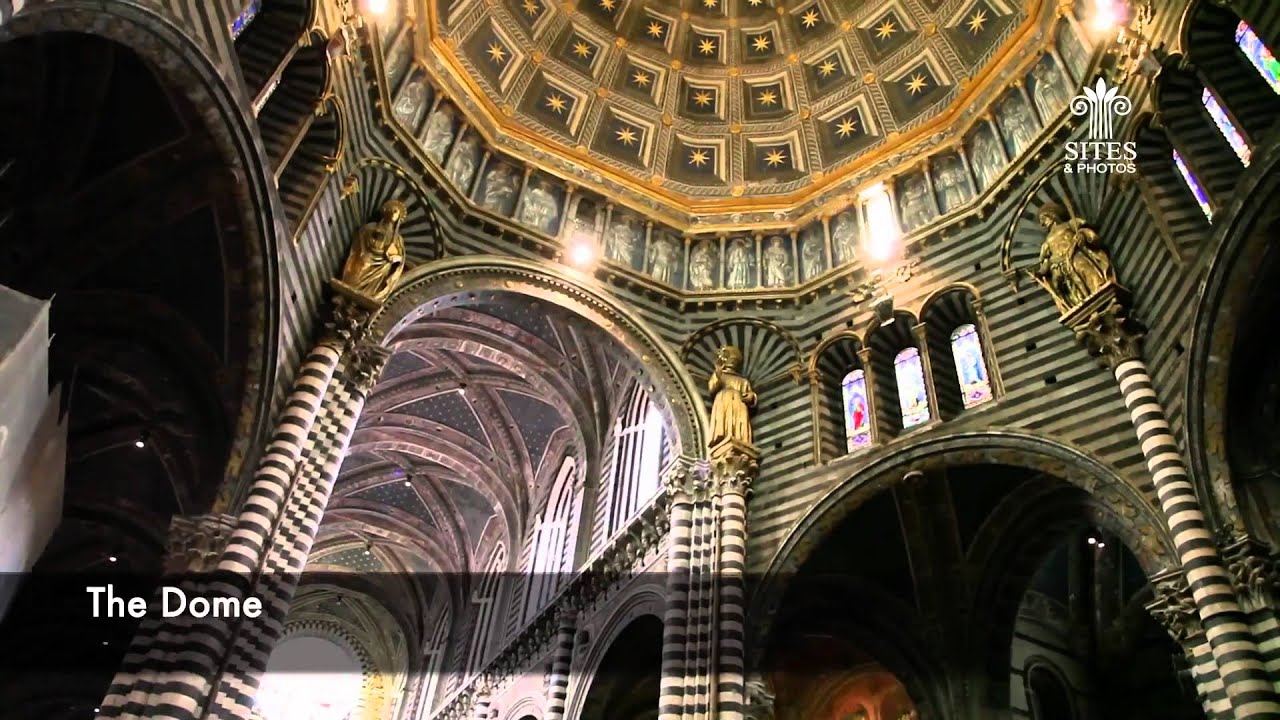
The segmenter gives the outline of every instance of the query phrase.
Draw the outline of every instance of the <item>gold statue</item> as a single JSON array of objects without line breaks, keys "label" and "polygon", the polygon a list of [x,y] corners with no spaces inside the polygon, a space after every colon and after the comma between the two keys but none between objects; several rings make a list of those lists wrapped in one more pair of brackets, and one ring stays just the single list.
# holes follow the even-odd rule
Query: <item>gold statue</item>
[{"label": "gold statue", "polygon": [[1101,246],[1098,234],[1086,225],[1083,219],[1072,217],[1060,204],[1049,202],[1042,206],[1038,215],[1040,223],[1046,230],[1046,237],[1041,248],[1039,264],[1032,273],[1035,278],[1053,297],[1062,313],[1078,307],[1102,287],[1115,280],[1114,270],[1106,250]]},{"label": "gold statue", "polygon": [[730,439],[748,445],[752,444],[753,436],[748,409],[756,404],[757,396],[748,379],[740,374],[743,357],[742,353],[737,347],[727,346],[719,351],[709,383],[709,390],[712,396],[710,445],[714,446],[723,440]]},{"label": "gold statue", "polygon": [[378,303],[384,302],[399,281],[405,265],[405,245],[398,228],[407,215],[407,209],[401,201],[392,199],[382,205],[380,219],[361,227],[353,244],[342,272],[341,281],[356,292]]}]

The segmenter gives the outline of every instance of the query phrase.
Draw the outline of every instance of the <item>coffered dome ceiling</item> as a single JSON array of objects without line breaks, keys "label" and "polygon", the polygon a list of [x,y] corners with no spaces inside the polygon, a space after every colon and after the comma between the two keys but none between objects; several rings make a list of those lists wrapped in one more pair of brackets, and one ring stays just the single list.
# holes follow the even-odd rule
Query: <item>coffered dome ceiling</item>
[{"label": "coffered dome ceiling", "polygon": [[465,114],[493,146],[631,204],[657,199],[673,225],[760,220],[793,223],[866,180],[867,172],[885,171],[965,130],[1007,84],[1001,69],[1018,61],[1020,50],[1041,44],[1058,8],[1047,0],[798,0],[417,0],[414,44],[420,61],[452,97],[463,101]]}]

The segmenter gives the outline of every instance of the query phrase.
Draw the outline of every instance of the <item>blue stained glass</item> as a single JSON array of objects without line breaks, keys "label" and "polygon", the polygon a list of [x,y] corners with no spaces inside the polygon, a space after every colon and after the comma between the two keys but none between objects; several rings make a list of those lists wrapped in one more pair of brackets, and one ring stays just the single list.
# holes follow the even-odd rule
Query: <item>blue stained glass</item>
[{"label": "blue stained glass", "polygon": [[231,36],[233,40],[238,38],[254,19],[260,10],[261,6],[261,0],[251,0],[248,4],[231,25],[230,30]]},{"label": "blue stained glass", "polygon": [[1240,21],[1235,34],[1236,43],[1249,60],[1276,93],[1280,95],[1280,63],[1252,28],[1246,22]]},{"label": "blue stained glass", "polygon": [[910,428],[926,422],[930,419],[930,412],[921,357],[916,347],[903,349],[895,358],[895,372],[902,416],[903,429]]},{"label": "blue stained glass", "polygon": [[1172,152],[1173,160],[1184,181],[1195,198],[1206,218],[1212,221],[1214,210],[1206,192],[1179,152],[1175,148]]},{"label": "blue stained glass", "polygon": [[851,452],[870,443],[871,439],[871,430],[869,406],[867,399],[865,373],[860,368],[847,373],[842,382],[842,393],[847,443],[847,451]]},{"label": "blue stained glass", "polygon": [[1251,161],[1251,149],[1246,139],[1236,128],[1223,107],[1211,90],[1205,88],[1202,94],[1202,103],[1206,109],[1216,125],[1244,166],[1248,167]]},{"label": "blue stained glass", "polygon": [[976,328],[973,324],[965,324],[956,329],[951,335],[951,343],[952,353],[962,394],[963,406],[967,409],[989,401],[994,397],[985,364],[980,341]]}]

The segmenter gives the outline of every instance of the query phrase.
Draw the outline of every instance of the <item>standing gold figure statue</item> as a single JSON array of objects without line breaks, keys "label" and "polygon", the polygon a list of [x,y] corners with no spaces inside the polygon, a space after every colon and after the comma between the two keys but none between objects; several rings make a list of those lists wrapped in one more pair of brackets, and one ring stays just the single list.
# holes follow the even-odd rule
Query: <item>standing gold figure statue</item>
[{"label": "standing gold figure statue", "polygon": [[1051,202],[1042,206],[1039,213],[1040,224],[1046,229],[1046,236],[1041,248],[1039,263],[1032,273],[1035,278],[1054,298],[1060,310],[1064,312],[1076,308],[1105,285],[1115,281],[1115,273],[1106,250],[1101,246],[1098,234],[1086,225],[1083,219],[1073,217],[1059,204]]},{"label": "standing gold figure statue", "polygon": [[727,346],[719,351],[709,383],[709,390],[712,396],[710,444],[713,446],[728,438],[747,445],[752,445],[753,436],[748,409],[756,404],[757,396],[748,379],[740,374],[743,358],[742,352],[737,347]]},{"label": "standing gold figure statue", "polygon": [[407,215],[407,209],[401,201],[392,199],[382,205],[380,220],[363,225],[358,232],[342,272],[341,281],[358,293],[378,303],[384,302],[399,281],[405,265],[405,245],[398,228]]}]

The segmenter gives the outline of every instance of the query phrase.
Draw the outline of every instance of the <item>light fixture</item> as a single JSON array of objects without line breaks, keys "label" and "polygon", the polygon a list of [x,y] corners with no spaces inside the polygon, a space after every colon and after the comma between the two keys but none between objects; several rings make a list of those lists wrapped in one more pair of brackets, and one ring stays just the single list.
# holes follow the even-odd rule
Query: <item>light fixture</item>
[{"label": "light fixture", "polygon": [[570,264],[579,270],[588,271],[593,269],[598,259],[596,244],[590,237],[578,236],[573,239],[568,248],[568,259]]},{"label": "light fixture", "polygon": [[1102,541],[1098,541],[1096,547],[1100,549],[1105,548],[1106,544]]},{"label": "light fixture", "polygon": [[412,482],[407,479],[403,482],[406,487],[410,487],[412,486]]},{"label": "light fixture", "polygon": [[363,7],[365,11],[372,15],[380,17],[387,13],[389,6],[389,0],[363,0]]},{"label": "light fixture", "polygon": [[1098,542],[1097,538],[1093,537],[1094,536],[1089,536],[1087,539],[1088,544],[1092,545],[1096,545]]},{"label": "light fixture", "polygon": [[878,183],[858,194],[863,208],[866,225],[866,238],[865,249],[868,259],[877,264],[883,264],[893,259],[898,253],[901,233],[889,193],[884,183]]},{"label": "light fixture", "polygon": [[466,396],[466,384],[461,382],[457,388],[458,395]]},{"label": "light fixture", "polygon": [[113,555],[107,558],[110,563],[116,563],[117,561],[117,557]]},{"label": "light fixture", "polygon": [[1090,29],[1098,33],[1104,33],[1114,30],[1123,23],[1126,8],[1123,0],[1094,0],[1092,13],[1089,22]]}]

